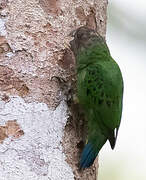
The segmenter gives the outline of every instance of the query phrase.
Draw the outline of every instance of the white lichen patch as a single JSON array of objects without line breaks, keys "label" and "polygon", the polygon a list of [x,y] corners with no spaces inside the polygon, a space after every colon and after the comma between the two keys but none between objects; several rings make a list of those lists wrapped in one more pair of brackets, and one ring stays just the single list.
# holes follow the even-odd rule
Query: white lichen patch
[{"label": "white lichen patch", "polygon": [[5,36],[6,35],[5,22],[3,19],[0,19],[0,36]]},{"label": "white lichen patch", "polygon": [[64,101],[62,101],[55,111],[49,110],[46,104],[33,102],[34,103],[25,103],[23,99],[19,97],[10,97],[10,101],[4,104],[0,102],[0,125],[2,126],[9,121],[16,120],[19,125],[24,132],[24,135],[20,136],[19,138],[15,139],[11,137],[6,138],[2,144],[0,144],[0,180],[35,180],[73,180],[74,176],[71,169],[65,160],[65,156],[62,151],[63,151],[61,143],[63,135],[64,127],[66,123],[67,119],[67,107]]}]

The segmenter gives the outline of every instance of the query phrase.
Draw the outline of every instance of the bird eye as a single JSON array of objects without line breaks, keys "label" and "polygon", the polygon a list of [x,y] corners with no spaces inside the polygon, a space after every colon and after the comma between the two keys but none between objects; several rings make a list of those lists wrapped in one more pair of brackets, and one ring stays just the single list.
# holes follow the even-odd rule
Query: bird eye
[{"label": "bird eye", "polygon": [[81,40],[86,40],[88,36],[88,33],[84,32],[80,32],[77,34],[77,38]]},{"label": "bird eye", "polygon": [[84,33],[82,32],[78,32],[77,34],[77,38],[82,39],[84,35]]}]

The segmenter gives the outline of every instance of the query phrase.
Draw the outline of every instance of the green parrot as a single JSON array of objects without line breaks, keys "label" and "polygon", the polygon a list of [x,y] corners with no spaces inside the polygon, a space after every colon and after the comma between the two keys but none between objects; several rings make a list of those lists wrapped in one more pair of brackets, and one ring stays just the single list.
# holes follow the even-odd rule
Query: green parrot
[{"label": "green parrot", "polygon": [[112,149],[114,149],[120,124],[122,111],[123,89],[123,80],[122,75],[120,69],[118,65],[111,56],[108,48],[104,38],[95,32],[96,31],[85,26],[84,26],[77,29],[73,34],[74,39],[70,42],[71,48],[75,56],[76,61],[77,75],[77,96],[79,103],[82,107],[84,111],[85,116],[87,119],[88,132],[87,143],[85,146],[81,155],[80,164],[80,168],[87,168],[91,166],[99,152],[108,139]]}]

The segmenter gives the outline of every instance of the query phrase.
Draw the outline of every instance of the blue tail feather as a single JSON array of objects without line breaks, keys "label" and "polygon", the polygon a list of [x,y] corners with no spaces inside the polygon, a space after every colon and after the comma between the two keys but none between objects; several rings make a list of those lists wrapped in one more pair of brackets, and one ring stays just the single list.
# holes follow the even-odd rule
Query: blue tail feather
[{"label": "blue tail feather", "polygon": [[92,144],[91,143],[87,143],[89,144],[86,144],[81,155],[80,164],[80,168],[84,168],[82,169],[90,167],[93,163],[98,153],[99,152],[95,152]]}]

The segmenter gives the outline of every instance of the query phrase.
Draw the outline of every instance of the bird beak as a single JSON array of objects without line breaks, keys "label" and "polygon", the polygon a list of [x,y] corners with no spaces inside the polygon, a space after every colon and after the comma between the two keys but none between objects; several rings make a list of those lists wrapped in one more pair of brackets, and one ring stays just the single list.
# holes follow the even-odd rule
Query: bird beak
[{"label": "bird beak", "polygon": [[71,31],[68,36],[73,37],[75,36],[76,30],[76,29],[72,31]]}]

